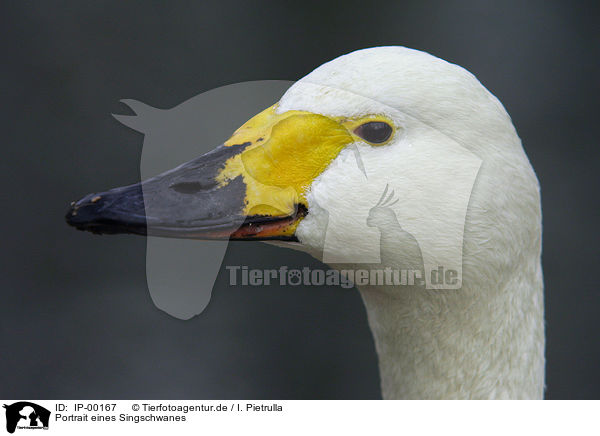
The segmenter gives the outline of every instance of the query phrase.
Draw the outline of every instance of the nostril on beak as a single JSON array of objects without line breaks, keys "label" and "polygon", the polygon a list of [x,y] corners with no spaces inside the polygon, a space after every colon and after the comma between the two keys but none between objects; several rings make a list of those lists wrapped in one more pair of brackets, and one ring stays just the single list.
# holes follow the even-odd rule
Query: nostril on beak
[{"label": "nostril on beak", "polygon": [[193,182],[182,182],[171,185],[170,188],[177,192],[184,194],[194,194],[199,192],[203,190],[207,190],[217,185],[214,183],[204,183],[197,181]]}]

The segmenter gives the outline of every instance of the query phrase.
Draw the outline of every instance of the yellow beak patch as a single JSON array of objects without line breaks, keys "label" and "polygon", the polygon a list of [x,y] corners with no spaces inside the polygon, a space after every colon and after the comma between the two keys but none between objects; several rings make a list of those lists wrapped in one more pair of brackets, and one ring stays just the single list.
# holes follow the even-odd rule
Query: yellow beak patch
[{"label": "yellow beak patch", "polygon": [[307,207],[306,193],[314,179],[321,174],[342,149],[355,140],[346,127],[335,120],[322,115],[301,111],[292,111],[276,114],[274,105],[257,115],[241,126],[224,145],[233,147],[245,145],[244,151],[230,158],[217,176],[217,180],[222,187],[240,176],[246,186],[246,194],[244,210],[246,215],[293,216],[297,205],[302,204]]}]

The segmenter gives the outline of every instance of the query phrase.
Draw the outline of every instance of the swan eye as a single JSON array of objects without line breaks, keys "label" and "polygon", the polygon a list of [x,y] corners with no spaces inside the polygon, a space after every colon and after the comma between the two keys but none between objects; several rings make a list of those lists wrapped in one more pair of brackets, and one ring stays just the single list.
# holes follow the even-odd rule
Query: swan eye
[{"label": "swan eye", "polygon": [[371,143],[378,144],[385,142],[389,139],[393,131],[392,127],[388,124],[384,122],[373,121],[365,123],[357,127],[354,131],[354,133],[367,141]]}]

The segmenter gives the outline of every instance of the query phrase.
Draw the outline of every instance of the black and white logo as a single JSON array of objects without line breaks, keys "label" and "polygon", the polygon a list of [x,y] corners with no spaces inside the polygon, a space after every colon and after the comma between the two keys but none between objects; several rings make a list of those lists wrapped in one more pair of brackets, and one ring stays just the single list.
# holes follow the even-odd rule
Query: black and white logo
[{"label": "black and white logo", "polygon": [[2,405],[6,410],[6,428],[9,433],[14,433],[16,429],[48,429],[50,416],[51,412],[43,407],[31,402],[22,401],[7,405]]}]

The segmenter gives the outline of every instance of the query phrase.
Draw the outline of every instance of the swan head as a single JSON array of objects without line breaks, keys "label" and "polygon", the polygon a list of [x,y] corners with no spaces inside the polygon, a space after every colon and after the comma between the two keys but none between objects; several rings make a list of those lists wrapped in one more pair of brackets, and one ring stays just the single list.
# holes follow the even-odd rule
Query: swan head
[{"label": "swan head", "polygon": [[[401,47],[379,47],[357,51],[327,62],[294,84],[276,104],[247,121],[221,146],[214,151],[142,183],[89,195],[72,205],[66,216],[68,223],[80,229],[103,233],[137,233],[181,238],[285,241],[330,263],[382,263],[381,230],[398,223],[416,238],[430,264],[461,262],[462,250],[489,251],[488,256],[496,259],[500,270],[520,256],[516,241],[525,241],[534,252],[539,240],[539,195],[537,181],[510,119],[502,105],[467,70],[422,52]],[[392,255],[402,256],[402,247],[391,247]],[[386,206],[382,203],[392,191],[394,196]]]}]

